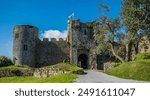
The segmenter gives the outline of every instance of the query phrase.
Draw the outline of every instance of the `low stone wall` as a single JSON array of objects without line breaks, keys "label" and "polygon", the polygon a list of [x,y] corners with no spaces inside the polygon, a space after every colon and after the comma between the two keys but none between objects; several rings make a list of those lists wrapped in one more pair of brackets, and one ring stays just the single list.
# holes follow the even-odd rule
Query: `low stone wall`
[{"label": "low stone wall", "polygon": [[31,68],[25,68],[11,69],[0,70],[0,77],[5,77],[20,76],[32,76],[40,78],[43,78],[55,75],[62,73],[69,73],[80,74],[84,74],[84,71],[83,70],[71,71],[67,71],[57,68],[52,68],[54,67],[50,68],[39,68],[35,69],[37,68],[33,69],[35,68],[29,69]]},{"label": "low stone wall", "polygon": [[107,70],[112,69],[116,64],[117,63],[106,62],[108,63],[104,63],[104,72]]},{"label": "low stone wall", "polygon": [[55,75],[62,73],[69,73],[69,71],[60,70],[60,69],[46,68],[41,68],[39,69],[35,69],[34,73],[33,74],[34,77],[43,78]]},{"label": "low stone wall", "polygon": [[81,68],[81,70],[73,71],[67,71],[59,69],[47,68],[39,68],[41,69],[36,69],[33,74],[34,77],[43,78],[55,75],[62,73],[67,73],[80,74],[84,74],[84,72]]},{"label": "low stone wall", "polygon": [[22,68],[18,69],[10,69],[0,70],[0,77],[5,77],[18,76],[33,76],[33,72],[34,72],[32,69]]}]

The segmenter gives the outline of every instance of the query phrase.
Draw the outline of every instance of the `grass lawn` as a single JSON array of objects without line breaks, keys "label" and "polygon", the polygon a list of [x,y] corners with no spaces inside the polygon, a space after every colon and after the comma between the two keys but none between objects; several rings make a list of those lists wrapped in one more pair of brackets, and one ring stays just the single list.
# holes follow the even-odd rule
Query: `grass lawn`
[{"label": "grass lawn", "polygon": [[14,69],[24,68],[28,69],[26,68],[31,68],[31,67],[24,65],[12,65],[10,66],[0,67],[0,70],[7,70],[12,69],[13,70]]},{"label": "grass lawn", "polygon": [[45,68],[52,68],[50,67],[61,69],[59,70],[72,71],[76,71],[81,69],[81,68],[71,64],[65,63],[60,63],[53,65],[49,66],[45,66]]},{"label": "grass lawn", "polygon": [[146,81],[150,81],[150,59],[146,59],[144,60],[139,60],[128,62],[127,62],[116,67],[105,72],[108,73],[106,74],[112,75],[123,78],[130,79],[141,80]]},{"label": "grass lawn", "polygon": [[76,74],[72,74],[66,73],[68,74],[60,74],[46,78],[38,78],[34,77],[30,76],[32,77],[27,76],[23,76],[17,77],[19,76],[13,77],[4,77],[0,78],[0,83],[70,83],[74,81],[74,79],[75,79],[79,76]]}]

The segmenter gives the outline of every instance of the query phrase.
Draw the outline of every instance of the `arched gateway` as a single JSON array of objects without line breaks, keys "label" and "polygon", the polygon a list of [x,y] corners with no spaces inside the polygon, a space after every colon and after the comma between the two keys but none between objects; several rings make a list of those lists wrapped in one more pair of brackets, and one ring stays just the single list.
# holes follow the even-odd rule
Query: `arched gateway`
[{"label": "arched gateway", "polygon": [[83,68],[86,69],[88,69],[88,58],[86,54],[80,54],[78,57],[78,65]]}]

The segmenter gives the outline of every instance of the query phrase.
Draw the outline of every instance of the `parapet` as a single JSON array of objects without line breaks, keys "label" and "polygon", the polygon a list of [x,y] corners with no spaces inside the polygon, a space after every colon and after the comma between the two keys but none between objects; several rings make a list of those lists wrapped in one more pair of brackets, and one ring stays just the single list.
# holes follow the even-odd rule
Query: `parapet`
[{"label": "parapet", "polygon": [[56,38],[51,38],[51,42],[56,42]]},{"label": "parapet", "polygon": [[90,22],[80,22],[80,19],[76,19],[78,20],[68,20],[68,24],[70,24],[72,28],[91,28],[91,30],[96,23],[96,21],[94,20]]},{"label": "parapet", "polygon": [[48,42],[50,40],[47,38],[43,38],[44,43],[45,42]]},{"label": "parapet", "polygon": [[37,30],[37,31],[40,30],[36,27],[31,25],[17,25],[13,28],[16,29],[32,29],[30,28]]},{"label": "parapet", "polygon": [[59,41],[64,41],[64,39],[63,38],[59,38]]},{"label": "parapet", "polygon": [[16,34],[26,34],[26,31],[29,31],[29,33],[33,34],[37,37],[38,37],[38,33],[39,29],[37,27],[30,25],[16,25],[13,30],[13,33]]},{"label": "parapet", "polygon": [[43,38],[43,41],[40,42],[61,42],[66,41],[62,38],[57,39],[55,38],[49,38],[51,39],[47,38]]},{"label": "parapet", "polygon": [[63,38],[55,39],[57,38],[51,38],[51,42],[63,42],[65,40]]},{"label": "parapet", "polygon": [[80,19],[76,19],[78,20],[68,20],[68,24],[69,24],[73,27],[79,27],[80,25]]}]

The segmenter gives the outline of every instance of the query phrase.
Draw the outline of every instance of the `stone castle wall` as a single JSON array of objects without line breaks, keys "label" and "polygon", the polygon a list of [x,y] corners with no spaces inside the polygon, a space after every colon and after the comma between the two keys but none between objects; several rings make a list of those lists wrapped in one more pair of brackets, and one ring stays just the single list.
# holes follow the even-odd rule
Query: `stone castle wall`
[{"label": "stone castle wall", "polygon": [[[68,39],[70,44],[70,57],[71,63],[75,64],[82,67],[87,66],[84,68],[89,69],[91,69],[93,65],[94,68],[97,64],[97,55],[94,54],[94,52],[92,52],[92,50],[95,46],[94,38],[93,37],[94,33],[93,31],[93,27],[95,23],[96,22],[88,22],[84,23],[79,21],[81,20],[69,20],[68,23],[68,37],[69,35]],[[91,61],[94,59],[96,61]]]},{"label": "stone castle wall", "polygon": [[55,41],[57,40],[55,38],[51,39],[51,41],[48,41],[48,39],[43,39],[43,41],[39,40],[38,41],[36,47],[36,61],[35,59],[37,67],[51,65],[56,64],[60,62],[63,62],[65,60],[69,60],[69,44],[68,46],[67,42],[60,38],[59,41]]},{"label": "stone castle wall", "polygon": [[143,53],[146,52],[150,52],[150,36],[147,36],[143,37],[139,43],[139,52]]},{"label": "stone castle wall", "polygon": [[16,25],[13,31],[14,33],[13,51],[13,59],[16,65],[27,65],[33,67],[38,67],[50,65],[55,64],[61,62],[66,59],[68,60],[69,58],[69,46],[67,43],[67,42],[60,38],[57,42],[55,38],[50,39],[52,40],[50,41],[49,42],[47,38],[42,39],[44,40],[42,42],[38,37],[38,28],[35,27],[30,25],[18,25],[17,27]]}]

